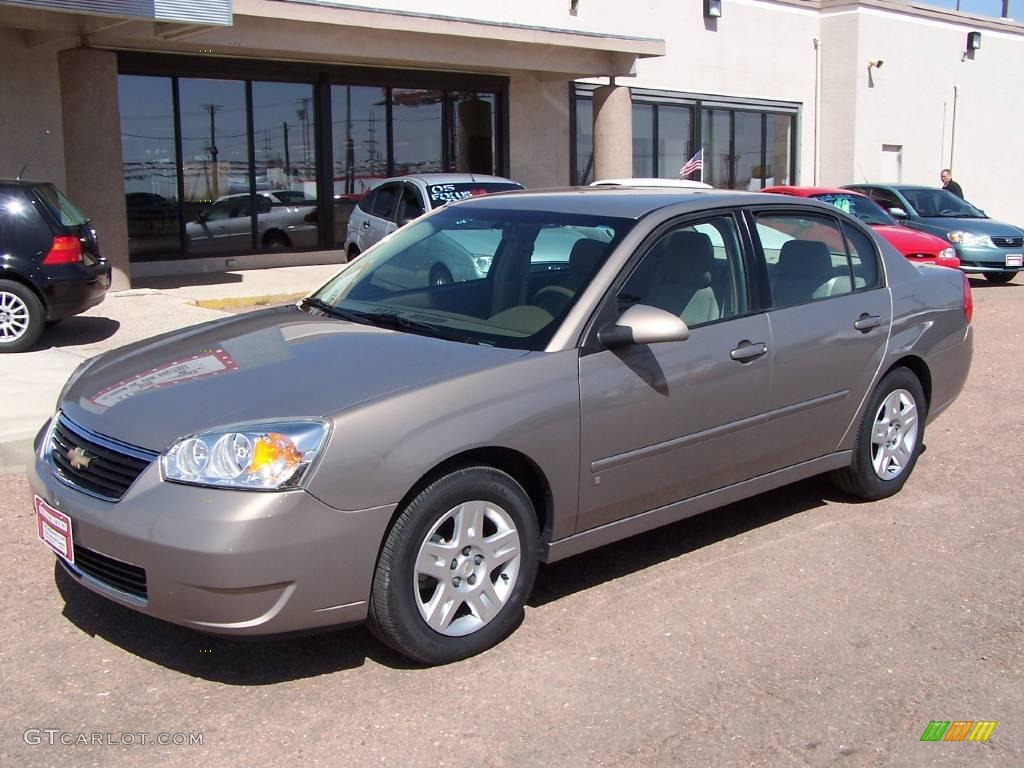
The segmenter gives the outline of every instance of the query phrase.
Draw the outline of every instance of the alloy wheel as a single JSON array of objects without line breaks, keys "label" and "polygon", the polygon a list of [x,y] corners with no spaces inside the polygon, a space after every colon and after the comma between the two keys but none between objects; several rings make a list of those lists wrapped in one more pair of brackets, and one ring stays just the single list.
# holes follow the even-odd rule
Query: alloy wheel
[{"label": "alloy wheel", "polygon": [[8,292],[0,292],[0,341],[9,343],[15,341],[25,335],[29,327],[30,319],[29,309],[26,303],[16,294]]},{"label": "alloy wheel", "polygon": [[871,462],[875,473],[881,480],[891,480],[901,475],[911,461],[916,449],[919,429],[917,404],[912,394],[907,389],[895,389],[883,400],[874,419],[871,436]]}]

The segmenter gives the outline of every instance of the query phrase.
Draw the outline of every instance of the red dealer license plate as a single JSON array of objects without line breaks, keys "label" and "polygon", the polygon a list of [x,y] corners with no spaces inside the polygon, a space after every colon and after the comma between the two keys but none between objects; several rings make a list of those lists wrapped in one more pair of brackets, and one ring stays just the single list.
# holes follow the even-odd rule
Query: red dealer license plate
[{"label": "red dealer license plate", "polygon": [[59,556],[70,563],[74,564],[74,553],[71,520],[67,515],[55,509],[38,496],[34,496],[34,503],[37,525],[38,538],[46,544]]}]

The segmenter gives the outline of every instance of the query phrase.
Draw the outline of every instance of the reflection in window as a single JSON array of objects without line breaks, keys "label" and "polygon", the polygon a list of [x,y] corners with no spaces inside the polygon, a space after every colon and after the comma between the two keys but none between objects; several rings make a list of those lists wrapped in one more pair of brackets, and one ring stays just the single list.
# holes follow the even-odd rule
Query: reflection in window
[{"label": "reflection in window", "polygon": [[495,170],[495,95],[488,93],[466,92],[452,92],[450,96],[453,115],[452,143],[453,171],[461,173],[470,173],[493,174]]},{"label": "reflection in window", "polygon": [[[658,142],[657,175],[662,178],[679,178],[679,170],[693,154],[691,134],[692,111],[690,108],[659,105],[657,110]],[[700,178],[696,174],[688,178]]]},{"label": "reflection in window", "polygon": [[791,155],[791,145],[793,125],[793,119],[791,115],[767,114],[766,141],[768,166],[765,175],[765,186],[778,185],[787,185],[791,183],[790,170],[792,166]]},{"label": "reflection in window", "polygon": [[442,118],[443,92],[436,90],[396,89],[391,90],[394,175],[443,171],[442,148]]},{"label": "reflection in window", "polygon": [[576,112],[575,116],[576,128],[576,177],[573,182],[577,185],[586,185],[594,181],[593,174],[593,107],[591,99],[577,99],[575,103]]},{"label": "reflection in window", "polygon": [[654,177],[654,106],[641,104],[633,104],[632,111],[633,177]]},{"label": "reflection in window", "polygon": [[[245,212],[251,212],[249,150],[244,82],[238,81],[181,78],[179,82],[184,188],[183,212],[187,222],[185,250],[191,254],[207,254],[251,249],[253,245],[251,216],[246,216]],[[212,204],[228,196],[232,198],[227,219],[210,222],[203,214]]]},{"label": "reflection in window", "polygon": [[171,79],[162,77],[122,76],[118,80],[119,93],[124,184],[130,255],[134,257],[151,254],[174,253],[180,250],[180,231],[177,176],[177,157],[174,139],[174,118]]},{"label": "reflection in window", "polygon": [[702,117],[702,145],[704,152],[703,181],[715,187],[724,188],[730,187],[734,157],[731,151],[730,131],[731,133],[731,115],[729,111],[714,109],[704,109]]},{"label": "reflection in window", "polygon": [[761,161],[762,139],[761,131],[762,121],[762,113],[736,112],[734,116],[735,124],[735,140],[732,154],[734,159],[734,177],[730,186],[735,189],[756,190],[762,188],[761,179],[764,170]]}]

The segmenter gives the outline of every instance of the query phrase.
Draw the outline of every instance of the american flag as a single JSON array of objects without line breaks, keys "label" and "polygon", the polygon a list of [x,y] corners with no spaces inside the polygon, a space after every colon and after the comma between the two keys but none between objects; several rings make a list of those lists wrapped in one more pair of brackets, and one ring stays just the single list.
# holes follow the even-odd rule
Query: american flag
[{"label": "american flag", "polygon": [[703,159],[703,149],[701,149],[694,155],[681,167],[679,172],[681,177],[686,177],[697,171],[702,169]]}]

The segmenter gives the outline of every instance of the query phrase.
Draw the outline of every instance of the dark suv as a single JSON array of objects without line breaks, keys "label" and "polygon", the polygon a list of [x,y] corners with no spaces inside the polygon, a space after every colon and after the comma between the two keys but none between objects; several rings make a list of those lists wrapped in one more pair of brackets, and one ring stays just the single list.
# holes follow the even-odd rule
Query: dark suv
[{"label": "dark suv", "polygon": [[0,353],[21,351],[30,347],[37,341],[46,323],[84,312],[102,301],[110,285],[111,272],[109,264],[100,254],[95,234],[89,222],[53,184],[33,182],[0,180]]}]

